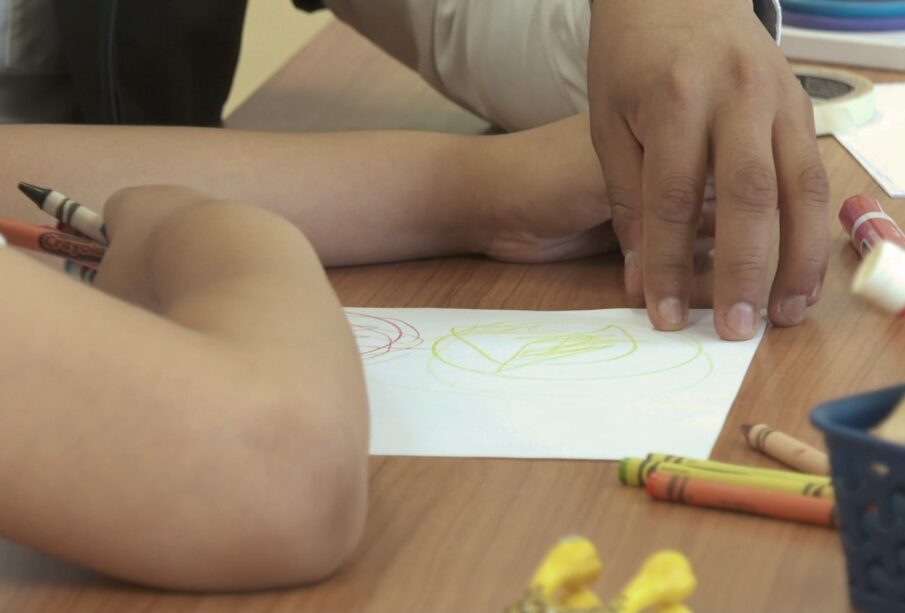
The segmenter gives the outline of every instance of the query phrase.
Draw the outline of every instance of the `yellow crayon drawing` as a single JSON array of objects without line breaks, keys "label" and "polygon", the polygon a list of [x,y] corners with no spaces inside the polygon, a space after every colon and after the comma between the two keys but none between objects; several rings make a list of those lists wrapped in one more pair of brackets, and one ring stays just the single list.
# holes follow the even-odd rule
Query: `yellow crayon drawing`
[{"label": "yellow crayon drawing", "polygon": [[642,329],[633,330],[627,326],[605,323],[595,324],[538,320],[526,322],[502,322],[455,327],[446,335],[436,340],[432,346],[432,358],[443,365],[471,373],[505,378],[539,380],[595,380],[645,376],[678,369],[697,361],[707,364],[701,373],[708,376],[713,366],[700,343],[681,333],[672,333],[667,337]]},{"label": "yellow crayon drawing", "polygon": [[[353,311],[347,311],[370,381],[427,393],[454,393],[505,399],[530,398],[565,401],[578,397],[657,396],[674,391],[695,387],[713,373],[713,362],[700,342],[691,335],[682,332],[662,333],[645,326],[599,318],[569,319],[542,316],[524,320],[482,321],[440,328],[427,334],[411,323],[398,318]],[[407,375],[399,379],[392,374],[403,362]]]}]

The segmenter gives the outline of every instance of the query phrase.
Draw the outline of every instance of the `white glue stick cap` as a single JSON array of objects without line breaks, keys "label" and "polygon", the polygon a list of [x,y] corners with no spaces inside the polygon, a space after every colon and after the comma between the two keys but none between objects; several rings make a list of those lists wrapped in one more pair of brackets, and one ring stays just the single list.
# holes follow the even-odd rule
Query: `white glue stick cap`
[{"label": "white glue stick cap", "polygon": [[905,250],[890,241],[880,241],[861,262],[852,283],[852,292],[866,300],[878,308],[890,313],[899,314],[905,312]]}]

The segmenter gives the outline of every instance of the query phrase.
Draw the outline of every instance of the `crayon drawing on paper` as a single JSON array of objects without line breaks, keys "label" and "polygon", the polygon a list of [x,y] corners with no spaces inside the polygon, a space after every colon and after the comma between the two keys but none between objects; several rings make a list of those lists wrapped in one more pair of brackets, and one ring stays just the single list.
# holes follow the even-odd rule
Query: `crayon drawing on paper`
[{"label": "crayon drawing on paper", "polygon": [[453,456],[581,458],[611,459],[657,451],[704,457],[709,453],[756,349],[762,330],[754,340],[741,343],[720,342],[713,331],[711,311],[693,311],[689,328],[682,332],[665,333],[652,330],[643,311],[620,309],[593,311],[545,312],[432,309],[346,309],[366,370],[372,417],[371,451],[375,454]]}]

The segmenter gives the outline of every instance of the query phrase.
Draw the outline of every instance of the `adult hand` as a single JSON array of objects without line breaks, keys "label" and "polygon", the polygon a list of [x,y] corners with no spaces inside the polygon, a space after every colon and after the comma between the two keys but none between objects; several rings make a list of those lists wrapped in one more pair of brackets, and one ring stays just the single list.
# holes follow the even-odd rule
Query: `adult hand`
[{"label": "adult hand", "polygon": [[[459,216],[481,230],[483,242],[476,250],[498,260],[520,263],[535,263],[556,261],[615,251],[619,246],[613,231],[612,215],[599,162],[591,142],[588,114],[580,114],[537,128],[473,141],[465,156],[479,160],[478,169],[469,183],[485,196],[476,200],[479,211]],[[698,236],[706,245],[713,241],[715,191],[711,180],[705,186],[702,212],[697,230]]]},{"label": "adult hand", "polygon": [[698,225],[706,176],[713,169],[716,197],[716,235],[713,302],[716,328],[721,337],[734,340],[750,338],[756,331],[768,269],[775,210],[780,209],[780,261],[770,294],[768,312],[773,323],[784,327],[800,323],[806,308],[818,299],[827,260],[828,182],[816,146],[812,105],[771,37],[757,19],[748,0],[600,0],[593,8],[588,70],[591,122],[595,148],[602,164],[616,233],[625,257],[626,291],[636,298],[643,294],[652,323],[657,329],[674,330],[685,326],[692,269],[692,248]]}]

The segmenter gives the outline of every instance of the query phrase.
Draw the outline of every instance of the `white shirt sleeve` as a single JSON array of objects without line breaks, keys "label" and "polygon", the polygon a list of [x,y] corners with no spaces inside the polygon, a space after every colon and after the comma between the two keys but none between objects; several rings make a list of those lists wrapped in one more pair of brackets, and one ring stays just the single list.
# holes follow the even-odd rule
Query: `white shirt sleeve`
[{"label": "white shirt sleeve", "polygon": [[[435,89],[464,107],[507,130],[521,130],[545,124],[587,110],[587,58],[590,27],[590,2],[586,0],[326,0],[325,4],[340,18],[406,65],[419,72]],[[778,39],[780,14],[779,0],[755,0],[755,11],[772,35]]]}]

